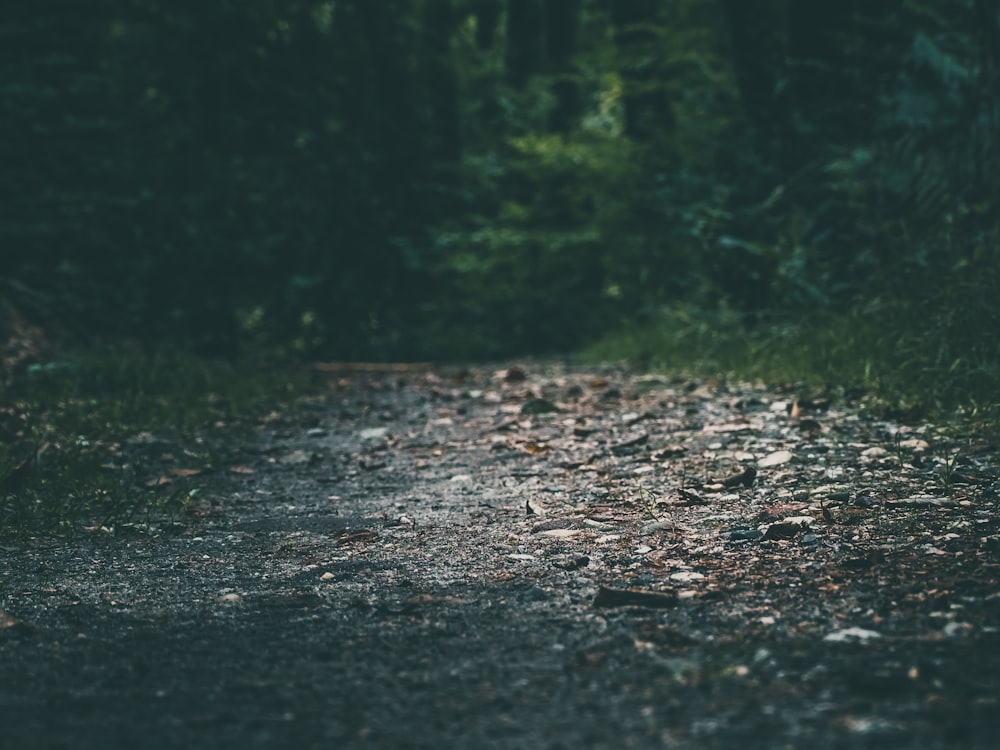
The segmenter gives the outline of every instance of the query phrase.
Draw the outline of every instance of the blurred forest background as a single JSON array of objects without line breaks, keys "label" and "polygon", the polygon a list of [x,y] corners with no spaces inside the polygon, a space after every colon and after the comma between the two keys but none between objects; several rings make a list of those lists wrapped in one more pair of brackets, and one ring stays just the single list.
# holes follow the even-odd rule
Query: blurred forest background
[{"label": "blurred forest background", "polygon": [[700,362],[720,369],[804,371],[876,385],[905,373],[910,387],[944,402],[995,403],[1000,377],[1000,7],[992,0],[88,0],[13,3],[0,22],[0,201],[0,326],[8,339],[34,329],[84,342],[117,337],[202,352],[338,359],[474,359],[582,349],[652,365]]}]

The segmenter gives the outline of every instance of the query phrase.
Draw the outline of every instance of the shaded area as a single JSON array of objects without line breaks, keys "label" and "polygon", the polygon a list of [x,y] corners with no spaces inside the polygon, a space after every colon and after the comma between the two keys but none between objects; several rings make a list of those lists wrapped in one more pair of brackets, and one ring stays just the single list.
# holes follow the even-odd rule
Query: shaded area
[{"label": "shaded area", "polygon": [[[136,621],[121,615],[98,617],[65,613],[67,645],[21,642],[25,659],[8,672],[21,685],[17,700],[4,696],[5,708],[18,714],[5,736],[15,746],[44,741],[47,746],[263,747],[283,745],[317,746],[331,740],[347,747],[535,746],[654,747],[671,740],[685,747],[770,747],[782,739],[823,747],[990,747],[995,730],[996,665],[984,663],[983,654],[996,649],[996,642],[818,646],[810,641],[730,637],[720,643],[671,643],[671,634],[684,629],[638,611],[610,616],[605,630],[582,618],[518,611],[527,597],[523,587],[451,588],[448,594],[469,597],[473,603],[456,606],[432,601],[391,612],[366,613],[347,603],[318,604],[309,597],[281,598],[196,622]],[[637,651],[633,639],[661,633],[662,641]]]},{"label": "shaded area", "polygon": [[[825,747],[990,748],[997,730],[1000,553],[996,461],[983,436],[866,417],[843,394],[662,378],[537,363],[490,370],[339,373],[294,414],[262,420],[256,437],[215,451],[203,473],[174,476],[179,487],[201,490],[184,525],[167,518],[91,531],[73,542],[39,540],[0,552],[4,591],[0,647],[7,677],[0,689],[0,711],[15,716],[4,737],[14,745],[256,747],[282,745],[368,747],[662,747],[771,747],[788,743]],[[144,469],[157,478],[183,446],[163,437],[160,459]],[[646,595],[601,597],[626,588]]]}]

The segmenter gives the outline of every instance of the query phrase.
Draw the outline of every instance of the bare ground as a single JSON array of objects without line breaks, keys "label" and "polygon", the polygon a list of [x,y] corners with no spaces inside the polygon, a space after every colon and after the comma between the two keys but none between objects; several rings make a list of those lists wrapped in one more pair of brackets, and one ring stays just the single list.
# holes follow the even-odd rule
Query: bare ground
[{"label": "bare ground", "polygon": [[[255,440],[230,449],[227,464],[165,474],[186,488],[202,488],[192,517],[181,526],[123,527],[67,542],[42,540],[0,552],[0,746],[12,748],[171,747],[506,748],[738,747],[887,748],[995,748],[1000,728],[1000,534],[996,446],[978,436],[869,418],[843,393],[699,382],[535,363],[498,369],[362,371],[330,369],[328,393],[305,404],[296,419],[272,414]],[[185,468],[183,448],[164,437],[142,438],[164,471]]]}]

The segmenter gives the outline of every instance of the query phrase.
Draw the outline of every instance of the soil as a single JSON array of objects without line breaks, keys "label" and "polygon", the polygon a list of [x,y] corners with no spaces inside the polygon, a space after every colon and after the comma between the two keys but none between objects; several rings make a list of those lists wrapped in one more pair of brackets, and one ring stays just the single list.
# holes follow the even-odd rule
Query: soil
[{"label": "soil", "polygon": [[848,393],[671,378],[535,362],[471,370],[326,368],[330,387],[291,415],[273,414],[213,467],[187,465],[183,444],[168,436],[133,436],[160,463],[155,473],[199,493],[184,524],[124,525],[68,541],[40,540],[0,551],[0,746],[7,748],[212,747],[462,748],[865,748],[995,748],[1000,729],[1000,521],[995,445],[976,436],[868,417]]}]

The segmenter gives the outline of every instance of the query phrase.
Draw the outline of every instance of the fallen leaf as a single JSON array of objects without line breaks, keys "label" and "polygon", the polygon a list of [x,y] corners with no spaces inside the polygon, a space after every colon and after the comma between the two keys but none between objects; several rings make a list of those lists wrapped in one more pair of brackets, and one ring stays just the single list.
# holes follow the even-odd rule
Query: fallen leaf
[{"label": "fallen leaf", "polygon": [[377,538],[377,534],[370,530],[361,530],[352,532],[348,530],[342,530],[334,535],[338,545],[343,545],[371,541]]},{"label": "fallen leaf", "polygon": [[757,473],[756,469],[752,467],[747,468],[732,475],[720,482],[724,488],[732,488],[741,485],[748,487],[752,486],[756,477]]},{"label": "fallen leaf", "polygon": [[565,517],[553,519],[536,524],[532,529],[532,533],[536,533],[564,529],[570,529],[574,527],[575,523],[574,519]]},{"label": "fallen leaf", "polygon": [[674,502],[673,505],[684,506],[705,505],[707,501],[695,492],[692,490],[682,488],[677,491],[680,498],[680,500]]},{"label": "fallen leaf", "polygon": [[802,531],[803,527],[798,523],[777,522],[769,525],[764,535],[764,539],[769,540],[786,540],[794,538]]},{"label": "fallen leaf", "polygon": [[677,524],[670,520],[666,519],[657,519],[644,523],[640,528],[639,533],[643,536],[647,536],[660,531],[668,531],[672,532],[678,530]]},{"label": "fallen leaf", "polygon": [[22,621],[4,612],[0,611],[0,630],[8,631],[10,629],[22,629],[27,630],[31,628]]},{"label": "fallen leaf", "polygon": [[36,630],[33,626],[9,615],[0,611],[0,639],[17,640],[31,636]]},{"label": "fallen leaf", "polygon": [[543,453],[548,450],[548,446],[544,444],[535,442],[529,442],[524,444],[524,448],[529,454],[535,455]]},{"label": "fallen leaf", "polygon": [[503,376],[504,380],[509,383],[518,383],[523,381],[528,377],[524,369],[516,365],[507,369]]}]

